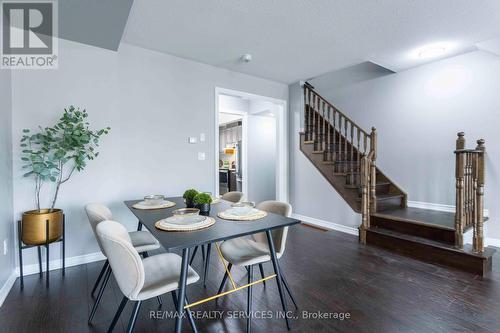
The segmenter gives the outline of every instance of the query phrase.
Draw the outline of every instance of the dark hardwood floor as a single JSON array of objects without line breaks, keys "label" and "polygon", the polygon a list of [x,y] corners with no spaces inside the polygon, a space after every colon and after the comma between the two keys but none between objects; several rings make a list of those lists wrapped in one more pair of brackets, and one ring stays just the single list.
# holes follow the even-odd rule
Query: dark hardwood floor
[{"label": "dark hardwood floor", "polygon": [[[494,256],[493,271],[490,276],[483,278],[459,271],[424,263],[377,248],[359,244],[356,237],[337,232],[325,232],[303,226],[293,227],[289,235],[286,252],[280,262],[301,309],[294,314],[300,318],[292,320],[292,332],[500,332],[500,259]],[[88,327],[87,320],[92,303],[90,291],[102,265],[101,262],[68,268],[64,279],[58,270],[50,272],[51,282],[48,290],[37,274],[25,277],[25,289],[20,292],[18,280],[0,310],[0,332],[105,332],[122,297],[115,281],[110,281],[93,324]],[[235,311],[244,311],[246,307],[246,291],[240,291],[220,300],[218,306],[213,302],[207,303],[195,309],[201,311],[226,311],[223,319],[198,318],[196,322],[200,332],[243,332],[245,328],[245,319],[233,319]],[[159,309],[155,299],[142,304],[135,332],[172,332],[174,319],[150,319],[150,312]],[[259,285],[253,289],[254,310],[279,310],[280,304],[275,281],[269,281],[266,287]],[[210,270],[211,274],[206,290],[199,284],[187,288],[191,301],[215,294],[223,274],[221,266],[213,250]],[[287,332],[283,318],[253,319],[253,332]],[[302,319],[302,311],[329,313],[350,313],[350,319]],[[114,332],[124,332],[132,308],[128,304]],[[245,270],[234,268],[238,284],[246,283]],[[171,299],[166,294],[162,310],[173,310]],[[197,256],[193,267],[201,273],[201,256]],[[186,332],[191,331],[186,321],[183,326]],[[264,268],[271,273],[271,267],[268,263]]]}]

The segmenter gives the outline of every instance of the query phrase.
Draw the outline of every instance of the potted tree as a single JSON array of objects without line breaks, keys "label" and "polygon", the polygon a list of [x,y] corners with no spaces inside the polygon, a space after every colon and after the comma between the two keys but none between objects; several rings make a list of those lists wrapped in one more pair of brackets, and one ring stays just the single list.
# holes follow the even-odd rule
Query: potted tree
[{"label": "potted tree", "polygon": [[187,208],[192,208],[194,207],[194,203],[193,201],[194,197],[198,194],[198,191],[194,189],[189,189],[184,192],[183,197]]},{"label": "potted tree", "polygon": [[200,213],[207,214],[210,212],[210,205],[212,202],[212,198],[210,194],[206,193],[199,193],[193,198],[193,202],[196,208],[200,209]]},{"label": "potted tree", "polygon": [[[22,233],[21,238],[24,243],[30,245],[38,245],[57,240],[61,237],[63,213],[61,209],[55,208],[61,186],[69,180],[75,171],[83,171],[88,160],[92,160],[98,156],[97,148],[101,137],[109,132],[109,127],[95,131],[90,129],[90,125],[87,119],[89,114],[84,110],[71,106],[63,111],[63,115],[53,127],[40,128],[37,132],[33,133],[28,129],[24,129],[20,144],[22,151],[21,159],[23,163],[24,177],[33,178],[35,185],[35,201],[36,209],[24,212],[22,216]],[[49,209],[41,207],[41,198],[42,189],[46,183],[52,183],[55,188]],[[48,242],[46,238],[46,220],[49,224]]]}]

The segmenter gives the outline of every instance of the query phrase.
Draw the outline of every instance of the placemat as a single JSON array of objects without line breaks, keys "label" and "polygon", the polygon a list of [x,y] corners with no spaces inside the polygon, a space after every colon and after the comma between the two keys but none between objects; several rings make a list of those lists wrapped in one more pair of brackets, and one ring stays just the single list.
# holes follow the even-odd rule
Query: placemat
[{"label": "placemat", "polygon": [[215,219],[211,217],[207,217],[206,219],[206,223],[203,224],[192,228],[186,228],[174,227],[166,226],[161,224],[162,220],[156,221],[155,226],[156,228],[164,231],[177,232],[191,231],[195,231],[207,228],[211,226],[215,223]]},{"label": "placemat", "polygon": [[134,204],[132,207],[136,209],[145,210],[160,209],[169,208],[175,206],[175,203],[170,201],[166,201],[162,204],[158,205],[153,205],[145,204],[144,201],[141,201],[141,202]]},{"label": "placemat", "polygon": [[239,215],[233,215],[229,213],[226,212],[228,211],[219,212],[218,215],[219,218],[227,220],[240,221],[252,221],[261,219],[267,216],[267,212],[258,209],[259,213],[250,215],[243,215],[245,216]]}]

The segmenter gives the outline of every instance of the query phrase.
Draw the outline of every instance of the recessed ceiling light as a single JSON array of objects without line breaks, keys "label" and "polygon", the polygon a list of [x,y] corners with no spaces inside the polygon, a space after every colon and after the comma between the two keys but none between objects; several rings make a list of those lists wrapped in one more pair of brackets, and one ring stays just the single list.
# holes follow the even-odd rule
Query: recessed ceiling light
[{"label": "recessed ceiling light", "polygon": [[447,49],[443,46],[430,46],[432,47],[427,47],[423,49],[418,53],[418,57],[422,59],[426,59],[435,58],[445,54],[446,50]]}]

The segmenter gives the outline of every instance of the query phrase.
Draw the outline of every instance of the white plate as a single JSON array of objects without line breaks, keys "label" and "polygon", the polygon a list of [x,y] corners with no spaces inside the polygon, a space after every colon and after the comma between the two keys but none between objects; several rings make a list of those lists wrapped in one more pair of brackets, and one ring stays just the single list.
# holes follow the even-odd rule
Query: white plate
[{"label": "white plate", "polygon": [[225,211],[225,214],[229,215],[238,216],[250,216],[260,214],[260,212],[259,210],[254,208],[248,207],[248,209],[242,209],[242,207],[237,207],[239,208],[231,208]]},{"label": "white plate", "polygon": [[162,222],[169,225],[182,226],[189,226],[191,227],[195,225],[202,224],[205,222],[206,218],[205,216],[196,215],[194,216],[174,216],[164,219]]}]

